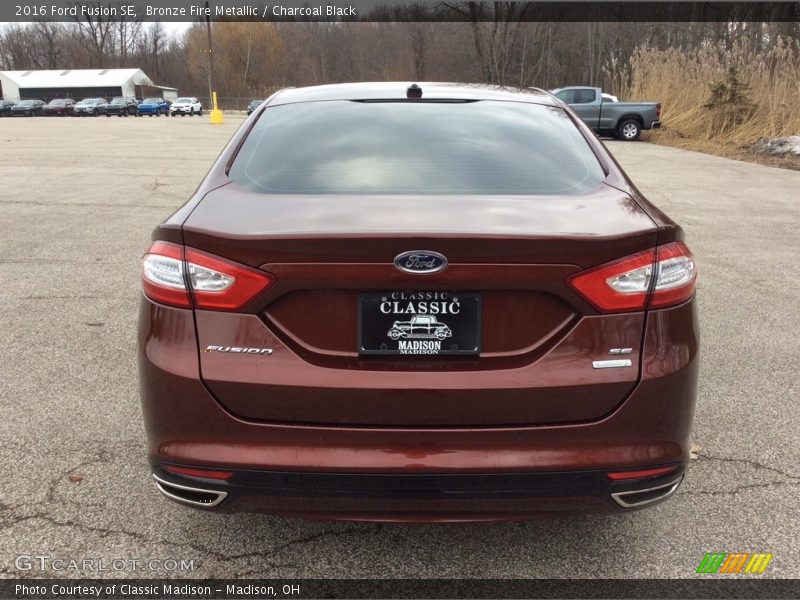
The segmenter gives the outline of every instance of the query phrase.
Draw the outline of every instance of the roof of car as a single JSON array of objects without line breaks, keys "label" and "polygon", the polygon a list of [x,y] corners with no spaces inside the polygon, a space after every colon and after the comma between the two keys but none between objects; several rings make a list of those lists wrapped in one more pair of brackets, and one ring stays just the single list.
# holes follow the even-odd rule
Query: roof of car
[{"label": "roof of car", "polygon": [[326,85],[285,89],[274,95],[270,100],[271,105],[316,101],[345,100],[382,100],[405,99],[407,89],[415,83],[422,91],[422,100],[499,100],[536,103],[557,106],[562,106],[548,92],[535,88],[519,88],[479,84],[422,82],[363,82]]}]

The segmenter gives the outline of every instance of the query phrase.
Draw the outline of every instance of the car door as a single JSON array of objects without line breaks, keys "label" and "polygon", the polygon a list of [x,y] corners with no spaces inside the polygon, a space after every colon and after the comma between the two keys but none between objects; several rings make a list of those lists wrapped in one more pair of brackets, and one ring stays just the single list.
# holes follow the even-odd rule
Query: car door
[{"label": "car door", "polygon": [[593,88],[577,88],[573,90],[574,96],[570,106],[581,118],[588,125],[593,128],[598,128],[599,126],[601,103],[597,90]]}]

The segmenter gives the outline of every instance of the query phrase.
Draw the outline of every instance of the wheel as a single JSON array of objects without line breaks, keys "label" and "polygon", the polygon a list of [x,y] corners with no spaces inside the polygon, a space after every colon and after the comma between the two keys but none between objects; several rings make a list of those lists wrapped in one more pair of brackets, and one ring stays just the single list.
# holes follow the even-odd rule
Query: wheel
[{"label": "wheel", "polygon": [[111,114],[107,113],[106,112],[106,117],[110,117],[109,118],[111,117]]},{"label": "wheel", "polygon": [[194,116],[195,112],[194,114],[194,110],[192,107],[190,110],[190,115],[188,116]]},{"label": "wheel", "polygon": [[442,329],[438,329],[435,333],[435,337],[439,340],[444,340],[447,336],[447,331]]},{"label": "wheel", "polygon": [[638,139],[641,133],[641,125],[636,119],[626,119],[619,124],[617,132],[621,140],[626,141],[634,141]]},{"label": "wheel", "polygon": [[391,339],[396,341],[397,340],[401,337],[401,332],[395,329],[391,329],[388,335]]},{"label": "wheel", "polygon": [[198,116],[202,116],[203,112],[202,106],[199,110],[198,115]]}]

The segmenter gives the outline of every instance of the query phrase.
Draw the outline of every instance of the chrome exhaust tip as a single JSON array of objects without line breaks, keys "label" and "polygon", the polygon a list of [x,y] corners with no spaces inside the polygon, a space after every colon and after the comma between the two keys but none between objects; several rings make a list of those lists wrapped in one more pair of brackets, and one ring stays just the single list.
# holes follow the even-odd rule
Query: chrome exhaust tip
[{"label": "chrome exhaust tip", "polygon": [[224,491],[210,490],[176,484],[162,479],[155,474],[152,474],[156,486],[159,491],[170,499],[186,504],[197,507],[208,508],[215,507],[225,500],[228,494]]},{"label": "chrome exhaust tip", "polygon": [[681,477],[670,482],[656,486],[642,489],[612,493],[611,496],[616,503],[625,508],[641,507],[666,499],[676,491],[683,480],[683,475]]}]

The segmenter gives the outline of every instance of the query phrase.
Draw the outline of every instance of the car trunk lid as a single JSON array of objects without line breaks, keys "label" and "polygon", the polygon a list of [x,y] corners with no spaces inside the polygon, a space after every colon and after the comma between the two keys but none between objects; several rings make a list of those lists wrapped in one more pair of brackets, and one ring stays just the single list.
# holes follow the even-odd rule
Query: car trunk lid
[{"label": "car trunk lid", "polygon": [[[233,413],[246,419],[318,425],[472,427],[548,424],[586,421],[603,417],[622,402],[638,381],[638,355],[645,314],[599,315],[565,283],[569,275],[656,245],[657,226],[628,194],[602,184],[590,193],[567,197],[477,196],[351,196],[261,195],[230,184],[209,193],[186,220],[183,230],[185,244],[272,273],[277,283],[238,314],[196,310],[202,377],[214,396]],[[369,355],[359,350],[361,296],[385,293],[444,293],[480,298],[478,321],[480,353],[464,355]],[[450,261],[442,272],[424,275],[401,272],[392,262],[397,255],[412,250],[435,251]],[[627,350],[628,368],[594,369],[591,364],[622,348]],[[208,349],[270,348],[268,355]],[[393,320],[409,322],[406,311]]]}]

